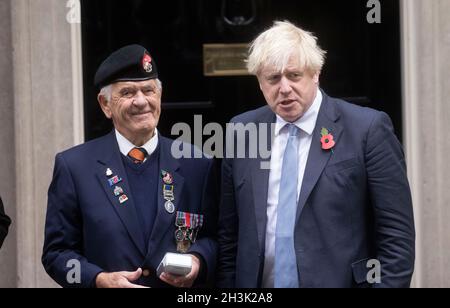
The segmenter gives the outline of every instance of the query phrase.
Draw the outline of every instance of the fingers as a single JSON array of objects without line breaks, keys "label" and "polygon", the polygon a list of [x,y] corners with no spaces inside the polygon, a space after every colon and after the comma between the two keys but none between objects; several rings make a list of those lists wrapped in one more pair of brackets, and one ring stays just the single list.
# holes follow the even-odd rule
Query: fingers
[{"label": "fingers", "polygon": [[127,279],[127,280],[132,282],[137,280],[141,277],[142,273],[142,269],[140,268],[139,267],[136,271],[132,272],[128,272],[124,271],[119,273],[121,275]]},{"label": "fingers", "polygon": [[172,286],[182,288],[188,288],[192,287],[193,283],[194,280],[190,278],[187,276],[175,276],[168,273],[162,273],[160,277],[161,280]]},{"label": "fingers", "polygon": [[129,282],[128,282],[126,286],[126,288],[142,288],[147,289],[151,287],[149,287],[143,286],[135,284],[133,284]]},{"label": "fingers", "polygon": [[187,278],[193,280],[191,281],[195,281],[197,278],[200,271],[200,261],[197,256],[193,255],[191,255],[192,259],[192,268],[190,272],[186,277]]}]

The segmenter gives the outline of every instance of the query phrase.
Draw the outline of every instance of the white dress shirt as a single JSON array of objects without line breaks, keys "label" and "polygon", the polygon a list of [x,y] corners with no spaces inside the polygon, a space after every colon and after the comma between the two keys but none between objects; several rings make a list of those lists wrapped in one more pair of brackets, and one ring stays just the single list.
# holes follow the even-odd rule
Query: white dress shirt
[{"label": "white dress shirt", "polygon": [[[267,213],[268,218],[266,232],[264,271],[263,276],[263,288],[274,288],[274,269],[275,247],[275,239],[277,216],[277,210],[283,161],[284,154],[289,135],[289,131],[285,125],[290,124],[277,115],[277,119],[275,127],[275,134],[272,143],[269,182],[268,188]],[[300,194],[305,170],[312,141],[312,137],[316,124],[323,97],[322,93],[318,90],[315,100],[309,109],[300,119],[293,123],[300,129],[298,155],[299,159],[297,195],[297,203]]]},{"label": "white dress shirt", "polygon": [[[120,151],[124,156],[128,156],[128,153],[134,148],[139,146],[134,145],[126,138],[116,130],[115,131],[116,138],[119,146]],[[155,133],[153,137],[146,143],[138,148],[144,148],[147,152],[149,157],[153,154],[157,147],[158,143],[158,132],[156,128],[155,129]],[[147,158],[143,161],[146,162]]]}]

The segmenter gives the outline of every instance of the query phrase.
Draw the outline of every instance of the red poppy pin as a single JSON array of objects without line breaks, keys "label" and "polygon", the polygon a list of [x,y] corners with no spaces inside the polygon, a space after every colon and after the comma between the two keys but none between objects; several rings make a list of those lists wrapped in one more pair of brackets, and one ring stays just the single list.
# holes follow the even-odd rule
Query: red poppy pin
[{"label": "red poppy pin", "polygon": [[336,144],[334,140],[334,136],[325,128],[322,128],[321,134],[322,136],[321,141],[323,150],[332,150]]}]

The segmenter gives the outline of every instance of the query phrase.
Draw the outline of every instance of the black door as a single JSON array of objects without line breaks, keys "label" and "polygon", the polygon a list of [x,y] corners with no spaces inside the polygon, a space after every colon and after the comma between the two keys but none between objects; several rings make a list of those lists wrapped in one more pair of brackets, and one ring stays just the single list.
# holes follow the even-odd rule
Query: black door
[{"label": "black door", "polygon": [[111,123],[105,119],[96,101],[96,91],[93,86],[93,77],[97,68],[103,59],[114,50],[131,43],[139,43],[147,47],[157,62],[160,78],[163,83],[163,108],[159,129],[165,136],[169,136],[173,124],[181,122],[193,125],[194,115],[203,115],[203,123],[216,122],[225,124],[235,115],[264,105],[265,102],[254,76],[205,76],[203,46],[209,44],[249,43],[261,31],[271,26],[274,20],[288,20],[316,34],[322,48],[328,51],[327,59],[321,78],[321,86],[329,95],[344,98],[352,102],[387,112],[393,120],[397,135],[401,138],[401,92],[399,0],[381,0],[381,24],[369,24],[366,17],[370,9],[365,0],[348,0],[344,1],[328,0],[309,1],[295,0],[170,0],[160,1],[136,0],[82,0],[82,23],[86,141],[102,135],[111,130]]}]

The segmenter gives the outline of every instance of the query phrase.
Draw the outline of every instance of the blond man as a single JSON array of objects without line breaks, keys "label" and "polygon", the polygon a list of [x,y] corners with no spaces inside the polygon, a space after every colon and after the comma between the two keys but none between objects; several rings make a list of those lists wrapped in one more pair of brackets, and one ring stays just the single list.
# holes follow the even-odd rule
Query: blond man
[{"label": "blond man", "polygon": [[[266,129],[261,124],[272,124],[270,168],[262,168],[264,161],[263,157],[255,159],[227,158],[222,162],[222,192],[219,228],[218,286],[246,288],[358,287],[365,286],[390,287],[409,287],[413,271],[415,234],[411,199],[402,147],[394,134],[391,121],[385,113],[367,108],[362,108],[328,96],[319,86],[320,73],[325,62],[325,52],[320,48],[314,35],[288,22],[275,22],[274,26],[257,37],[251,46],[248,67],[250,73],[255,74],[268,105],[235,117],[231,122],[246,124],[255,123],[259,130]],[[236,135],[226,139],[235,141],[248,152],[248,141]]]}]

